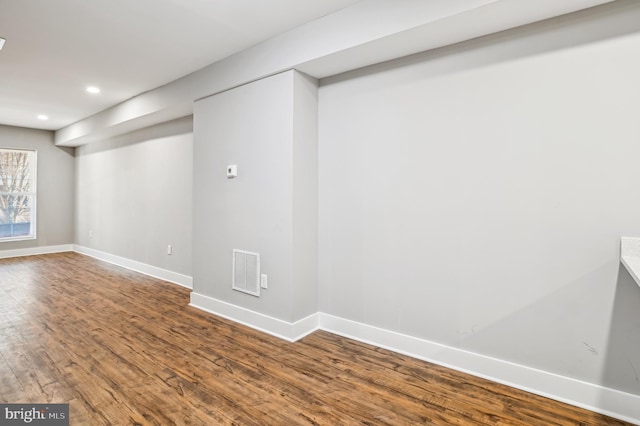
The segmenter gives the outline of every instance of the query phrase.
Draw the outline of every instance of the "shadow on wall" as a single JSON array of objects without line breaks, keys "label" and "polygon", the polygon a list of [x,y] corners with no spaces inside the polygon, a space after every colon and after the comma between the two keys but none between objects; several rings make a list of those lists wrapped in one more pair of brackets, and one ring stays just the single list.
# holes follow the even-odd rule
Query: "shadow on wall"
[{"label": "shadow on wall", "polygon": [[[461,335],[457,347],[520,364],[523,359],[535,360],[527,366],[640,396],[640,289],[619,262],[612,260],[596,267],[584,275],[506,317],[466,335]],[[541,333],[540,330],[556,330],[548,333]]]},{"label": "shadow on wall", "polygon": [[619,268],[616,288],[610,323],[609,338],[606,349],[602,381],[602,385],[640,396],[640,287],[633,279],[624,266],[620,263]]}]

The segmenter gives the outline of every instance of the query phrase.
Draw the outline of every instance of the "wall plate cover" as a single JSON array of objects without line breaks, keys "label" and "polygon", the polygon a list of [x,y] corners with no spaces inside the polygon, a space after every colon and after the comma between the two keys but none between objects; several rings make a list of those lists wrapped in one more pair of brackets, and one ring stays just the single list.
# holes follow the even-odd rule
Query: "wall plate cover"
[{"label": "wall plate cover", "polygon": [[260,296],[260,254],[242,250],[233,249],[232,270],[232,289],[258,297]]},{"label": "wall plate cover", "polygon": [[228,165],[226,170],[227,178],[233,178],[237,177],[237,165]]}]

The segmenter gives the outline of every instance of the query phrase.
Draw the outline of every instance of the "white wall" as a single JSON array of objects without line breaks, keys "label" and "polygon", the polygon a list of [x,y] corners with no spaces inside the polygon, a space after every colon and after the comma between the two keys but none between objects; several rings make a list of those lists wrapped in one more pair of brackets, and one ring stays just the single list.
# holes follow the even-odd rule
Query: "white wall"
[{"label": "white wall", "polygon": [[333,315],[635,394],[640,396],[640,290],[619,265],[619,236],[640,236],[640,120],[640,5],[627,3],[624,8],[578,14],[322,80],[319,95],[319,269],[320,311]]},{"label": "white wall", "polygon": [[[189,116],[110,139],[77,148],[76,161],[76,244],[106,253],[185,275],[191,276],[192,238],[193,118]],[[167,245],[172,245],[172,255],[167,254]]]},{"label": "white wall", "polygon": [[[219,306],[222,302],[290,323],[317,312],[317,181],[316,82],[294,71],[287,71],[196,102],[194,113],[195,148],[194,155],[194,293]],[[233,248],[260,253],[262,273],[268,274],[269,288],[261,291],[260,298],[233,290],[231,286]],[[238,178],[227,179],[225,167],[230,164],[238,165]]]},{"label": "white wall", "polygon": [[74,149],[57,147],[53,146],[53,132],[0,125],[0,147],[37,150],[37,239],[30,240],[0,243],[0,251],[7,250],[22,250],[45,247],[73,244],[74,201]]}]

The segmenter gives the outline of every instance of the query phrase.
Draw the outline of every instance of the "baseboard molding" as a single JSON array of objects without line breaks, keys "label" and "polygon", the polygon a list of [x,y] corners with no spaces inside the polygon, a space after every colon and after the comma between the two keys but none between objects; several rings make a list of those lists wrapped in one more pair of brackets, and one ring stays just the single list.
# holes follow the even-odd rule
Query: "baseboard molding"
[{"label": "baseboard molding", "polygon": [[156,278],[166,281],[174,283],[187,288],[192,289],[193,285],[192,277],[143,263],[90,248],[78,245],[73,245],[73,251],[134,271]]},{"label": "baseboard molding", "polygon": [[72,243],[67,245],[48,246],[28,248],[19,249],[1,250],[0,253],[0,258],[5,258],[20,257],[36,255],[49,254],[55,253],[68,252],[73,251],[73,247]]},{"label": "baseboard molding", "polygon": [[295,322],[291,323],[235,305],[207,296],[198,293],[192,292],[190,305],[201,310],[211,313],[269,334],[288,341],[294,342],[318,329],[318,314],[314,314]]},{"label": "baseboard molding", "polygon": [[318,329],[383,348],[442,366],[500,383],[545,397],[640,425],[640,396],[627,393],[499,359],[429,341],[323,313],[317,313],[294,323],[291,323],[207,296],[192,292],[190,305],[202,310],[231,320],[291,342],[294,342]]},{"label": "baseboard molding", "polygon": [[426,361],[526,391],[633,423],[640,424],[640,396],[619,391],[502,360],[425,340],[322,313],[319,313],[319,329],[387,349]]},{"label": "baseboard molding", "polygon": [[[288,322],[207,296],[192,291],[190,305],[202,310],[248,326],[288,341],[294,342],[319,329],[406,355],[556,400],[640,425],[640,396],[619,391],[609,388],[456,348],[323,313],[316,313],[295,322]],[[132,270],[192,289],[192,277],[78,245],[59,245],[0,251],[0,258],[16,257],[74,251]]]}]

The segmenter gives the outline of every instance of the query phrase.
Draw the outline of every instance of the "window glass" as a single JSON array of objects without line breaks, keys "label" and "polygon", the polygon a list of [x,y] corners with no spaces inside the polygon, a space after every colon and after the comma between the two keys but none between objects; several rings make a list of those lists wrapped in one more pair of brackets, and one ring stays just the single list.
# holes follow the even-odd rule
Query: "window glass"
[{"label": "window glass", "polygon": [[25,239],[32,239],[36,237],[36,152],[31,150],[0,149],[0,241],[9,241]]}]

